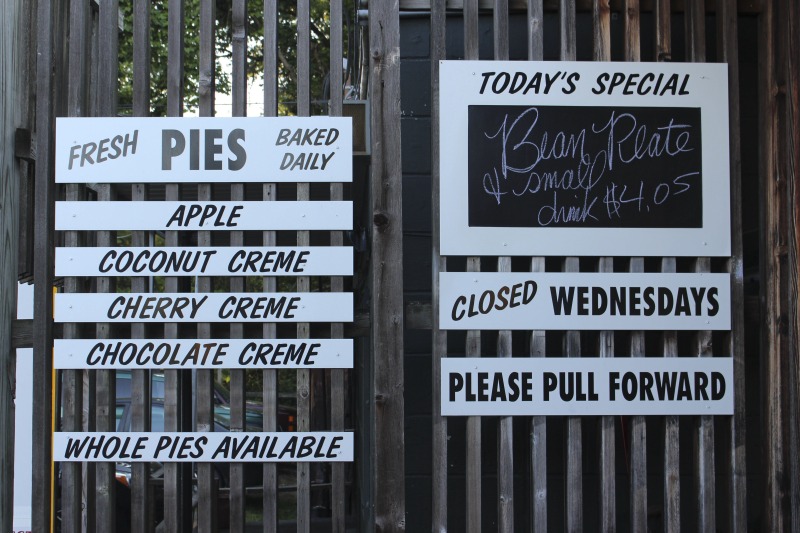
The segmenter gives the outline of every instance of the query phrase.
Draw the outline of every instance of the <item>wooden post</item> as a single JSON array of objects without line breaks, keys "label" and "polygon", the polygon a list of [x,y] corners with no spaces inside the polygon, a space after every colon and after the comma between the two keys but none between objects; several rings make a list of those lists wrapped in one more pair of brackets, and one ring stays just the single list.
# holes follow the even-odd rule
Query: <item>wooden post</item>
[{"label": "wooden post", "polygon": [[[330,96],[329,115],[334,116],[341,116],[343,111],[343,78],[342,74],[343,44],[343,0],[330,0]],[[344,533],[346,517],[345,464],[334,462],[331,466],[331,497],[332,519],[331,529],[333,533]],[[331,389],[331,431],[343,431],[345,427],[345,369],[332,369],[330,373]],[[330,188],[330,200],[335,201],[343,200],[343,183],[331,183]],[[341,276],[331,277],[331,292],[344,292],[344,280]],[[331,338],[340,339],[344,337],[344,328],[342,323],[331,323]],[[344,242],[343,231],[330,232],[330,246],[342,246]]]},{"label": "wooden post", "polygon": [[[547,418],[543,416],[534,416],[531,420],[530,442],[531,484],[531,492],[530,503],[532,530],[536,533],[547,533]],[[544,8],[542,0],[528,0],[528,60],[542,61],[544,54]],[[536,330],[531,332],[530,353],[531,357],[545,357],[547,354],[545,330]],[[545,272],[545,257],[532,257],[531,262],[531,272]]]},{"label": "wooden post", "polygon": [[[475,533],[481,531],[482,521],[482,456],[481,417],[469,416],[466,422],[467,431],[466,440],[466,524],[468,532]],[[464,57],[468,60],[479,60],[478,0],[464,0],[463,10],[464,26]],[[465,353],[467,357],[481,357],[481,331],[471,330],[466,332],[466,340]],[[481,268],[481,257],[467,257],[467,272],[479,272]]]},{"label": "wooden post", "polygon": [[447,471],[447,419],[441,415],[441,359],[447,356],[447,332],[439,328],[439,275],[447,269],[446,258],[441,256],[440,249],[440,146],[439,142],[440,122],[439,97],[439,62],[446,58],[446,25],[445,0],[433,0],[431,7],[430,36],[431,90],[431,140],[432,188],[432,373],[432,446],[433,453],[432,470],[432,532],[443,532],[447,530],[447,492],[448,488]]},{"label": "wooden post", "polygon": [[[616,433],[615,416],[603,416],[600,420],[600,468],[601,472],[600,491],[600,530],[606,532],[615,531],[617,522],[616,511]],[[611,19],[610,6],[608,0],[603,0],[593,3],[593,25],[594,29],[593,50],[593,59],[597,61],[611,61],[610,39],[611,35]],[[599,356],[607,358],[614,357],[615,353],[615,340],[613,331],[600,331],[598,339]],[[598,262],[598,272],[609,273],[614,272],[614,264],[613,257],[601,257]]]},{"label": "wooden post", "polygon": [[53,513],[51,493],[52,473],[52,368],[53,250],[53,222],[55,191],[53,179],[54,161],[53,151],[54,137],[54,108],[52,104],[53,86],[53,43],[54,7],[51,0],[39,0],[37,7],[36,19],[37,51],[36,76],[37,97],[36,102],[36,122],[37,160],[35,170],[35,210],[37,214],[34,231],[34,252],[36,259],[34,263],[34,310],[33,419],[35,423],[33,430],[33,451],[32,508],[37,510],[32,517],[32,531],[42,532],[50,530]]},{"label": "wooden post", "polygon": [[376,530],[385,533],[405,530],[404,408],[403,397],[404,384],[403,361],[404,354],[402,200],[400,79],[399,4],[395,2],[377,2],[370,5],[369,31],[371,76],[369,86],[371,105],[372,158],[371,175],[373,227],[371,232],[372,248],[372,356],[374,360],[373,388],[375,407],[374,432],[375,444],[373,456]]},{"label": "wooden post", "polygon": [[[277,0],[264,0],[264,112],[264,116],[276,117],[278,106],[277,77]],[[277,506],[278,494],[277,469],[275,463],[266,463],[263,467],[263,523],[265,532],[275,531],[277,527]],[[276,431],[277,403],[277,370],[269,369],[263,371],[263,416],[264,431]],[[262,190],[262,197],[265,202],[276,201],[277,189],[275,183],[264,183]],[[265,323],[262,328],[262,334],[265,339],[276,338],[276,323]],[[262,236],[263,246],[274,246],[276,242],[276,231],[263,231]],[[275,277],[264,277],[263,282],[263,291],[275,293],[277,284]]]},{"label": "wooden post", "polygon": [[[790,438],[790,450],[796,450],[800,441],[800,383],[800,358],[798,354],[798,342],[800,342],[800,314],[797,303],[800,292],[798,285],[798,267],[800,262],[800,190],[798,184],[800,165],[800,34],[797,30],[800,19],[800,11],[796,2],[784,2],[782,41],[782,47],[786,56],[784,66],[785,70],[786,100],[785,126],[782,130],[785,137],[783,141],[784,147],[787,188],[786,195],[787,206],[788,250],[788,292],[786,296],[789,303],[789,345],[793,347],[789,355],[789,365],[791,372],[787,379],[789,389],[789,401],[792,408],[789,419],[791,425]],[[790,528],[796,532],[800,527],[800,458],[797,453],[792,453],[790,474],[792,481],[790,501],[792,522]]]},{"label": "wooden post", "polygon": [[20,169],[14,158],[14,139],[16,129],[21,123],[21,104],[26,87],[21,84],[23,49],[22,45],[24,3],[19,0],[8,0],[0,6],[0,113],[1,120],[0,125],[0,234],[2,254],[0,258],[0,479],[9,480],[0,484],[0,531],[11,531],[13,515],[14,443],[15,412],[14,407],[16,355],[12,343],[11,326],[16,317],[18,234],[19,210],[18,206]]}]

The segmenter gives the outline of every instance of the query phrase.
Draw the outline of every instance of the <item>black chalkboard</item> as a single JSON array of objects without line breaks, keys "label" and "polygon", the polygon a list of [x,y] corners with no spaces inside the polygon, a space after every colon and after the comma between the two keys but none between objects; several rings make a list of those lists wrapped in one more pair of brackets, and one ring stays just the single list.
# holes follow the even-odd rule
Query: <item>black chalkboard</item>
[{"label": "black chalkboard", "polygon": [[468,203],[469,225],[473,227],[585,227],[608,228],[698,228],[703,227],[701,117],[700,108],[652,107],[502,106],[490,105],[470,105],[468,120]]}]

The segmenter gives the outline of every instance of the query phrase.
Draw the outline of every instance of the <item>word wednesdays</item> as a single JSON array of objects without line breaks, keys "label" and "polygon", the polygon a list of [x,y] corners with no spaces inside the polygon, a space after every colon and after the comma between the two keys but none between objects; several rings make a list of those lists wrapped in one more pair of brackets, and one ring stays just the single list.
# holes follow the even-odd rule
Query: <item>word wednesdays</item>
[{"label": "word wednesdays", "polygon": [[484,329],[637,330],[722,330],[730,328],[730,309],[729,276],[725,274],[619,274],[584,273],[447,273],[440,276],[441,293],[440,322],[444,329]]}]

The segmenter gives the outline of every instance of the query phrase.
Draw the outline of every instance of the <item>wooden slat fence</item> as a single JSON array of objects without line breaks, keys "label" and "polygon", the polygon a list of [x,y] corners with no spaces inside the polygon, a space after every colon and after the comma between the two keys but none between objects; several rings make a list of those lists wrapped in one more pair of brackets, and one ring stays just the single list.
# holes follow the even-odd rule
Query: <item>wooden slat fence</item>
[{"label": "wooden slat fence", "polygon": [[[650,338],[642,330],[623,334],[605,330],[594,336],[575,331],[564,332],[561,354],[568,357],[734,356],[736,412],[733,417],[694,417],[694,446],[680,446],[680,417],[599,417],[597,423],[589,418],[534,417],[530,422],[530,437],[526,443],[529,469],[523,470],[528,482],[515,485],[509,463],[509,443],[512,433],[503,416],[498,419],[497,465],[482,465],[481,418],[467,417],[465,435],[449,434],[450,439],[463,439],[466,450],[466,498],[463,506],[444,506],[452,480],[444,475],[450,462],[447,443],[448,420],[439,416],[441,359],[447,356],[447,335],[438,328],[437,276],[455,261],[438,253],[439,126],[437,60],[444,59],[445,23],[442,4],[431,1],[433,220],[433,377],[433,531],[445,531],[449,525],[465,523],[467,532],[490,530],[577,531],[655,530],[678,531],[694,523],[701,530],[745,531],[747,527],[744,467],[744,360],[742,294],[741,193],[738,85],[736,58],[737,6],[733,1],[718,2],[713,20],[721,44],[716,50],[716,60],[730,62],[731,108],[732,233],[734,240],[731,259],[723,263],[702,258],[678,261],[674,258],[602,257],[594,264],[597,272],[730,272],[734,299],[732,329],[725,342],[715,349],[710,331],[691,335],[668,331]],[[546,2],[529,0],[525,12],[529,60],[555,56],[563,60],[642,61],[642,31],[654,35],[650,61],[705,61],[706,26],[711,22],[701,1],[679,7],[686,25],[686,58],[676,57],[671,43],[675,6],[664,0],[647,3],[647,13],[653,27],[643,28],[639,0],[623,0],[613,13],[608,0],[577,6],[575,1]],[[477,1],[463,1],[464,53],[450,51],[450,58],[478,59],[480,18],[492,18],[495,60],[508,58],[508,4],[496,0],[488,11],[479,11]],[[576,12],[588,9],[591,13],[592,48],[589,58],[578,55]],[[530,356],[544,357],[556,354],[548,341],[556,336],[534,331],[529,334]],[[557,11],[558,27],[557,50],[545,49],[545,12]],[[493,475],[497,475],[497,523],[487,519],[485,490]],[[469,331],[463,353],[468,357],[487,356],[480,343],[485,332]],[[578,272],[589,266],[591,259],[559,258],[563,272]],[[549,471],[558,456],[564,456],[563,493],[552,489],[562,475]],[[509,332],[499,332],[496,357],[510,356]],[[482,264],[492,264],[493,258],[467,258],[465,271],[479,271]],[[529,258],[530,272],[544,272],[551,262],[537,256]],[[688,459],[695,465],[689,482],[680,466]],[[513,263],[500,256],[497,272],[510,271]],[[553,431],[563,431],[562,450],[554,448],[559,439],[547,433]],[[514,501],[527,503],[522,511],[511,511]],[[596,463],[597,477],[583,467]],[[715,427],[726,427],[725,435],[715,434]],[[680,490],[692,490],[691,501]],[[595,437],[599,446],[584,445]],[[612,18],[621,22],[613,31]],[[521,487],[528,494],[513,494]],[[585,502],[596,497],[597,505]]]},{"label": "wooden slat fence", "polygon": [[[800,520],[798,439],[797,266],[798,38],[795,1],[582,1],[434,0],[403,5],[430,10],[432,212],[431,529],[439,533],[463,524],[466,531],[569,531],[796,530]],[[368,204],[354,207],[366,215],[370,271],[357,274],[369,279],[369,340],[358,343],[367,376],[346,370],[299,370],[293,376],[297,431],[354,430],[363,444],[355,465],[281,467],[265,462],[260,491],[247,486],[248,467],[232,463],[226,480],[214,464],[164,464],[162,481],[153,481],[149,463],[132,466],[130,506],[119,505],[114,463],[51,465],[52,421],[63,431],[115,431],[117,372],[106,370],[52,372],[53,284],[66,293],[127,291],[110,277],[53,279],[53,248],[57,242],[66,246],[167,245],[346,245],[345,232],[232,232],[219,239],[208,231],[123,234],[111,231],[54,233],[54,199],[93,201],[142,200],[344,199],[354,195],[348,185],[332,184],[326,190],[309,184],[144,185],[54,185],[54,116],[117,116],[120,1],[133,4],[133,107],[133,116],[151,115],[151,3],[144,0],[38,0],[30,22],[35,41],[35,129],[27,158],[35,162],[33,250],[34,326],[33,531],[48,531],[57,520],[62,531],[116,531],[121,521],[135,531],[245,531],[250,514],[258,514],[262,531],[276,531],[285,519],[300,531],[404,531],[411,508],[406,501],[404,366],[403,248],[400,63],[401,14],[396,2],[369,2],[368,23],[355,33],[343,19],[357,10],[343,0],[329,0],[329,100],[323,114],[344,115],[342,59],[354,40],[364,45],[360,57],[346,56],[366,75],[348,81],[371,103]],[[439,59],[509,59],[515,19],[524,18],[525,53],[515,59],[726,62],[729,76],[732,257],[728,258],[545,257],[444,257],[439,251]],[[469,417],[462,425],[440,416],[441,359],[462,353],[469,357],[734,357],[734,408],[732,417],[534,417],[527,419]],[[449,335],[438,326],[440,272],[719,272],[731,275],[732,325],[731,332],[483,332]],[[167,115],[182,116],[185,105],[185,35],[190,24],[200,28],[198,114],[213,117],[217,109],[215,39],[216,1],[199,0],[199,13],[189,13],[190,1],[168,0]],[[289,108],[302,117],[321,112],[312,87],[311,0],[296,2],[296,95],[279,93],[279,0],[257,0],[263,16],[263,110],[267,117]],[[280,327],[269,322],[255,329],[236,323],[221,331],[209,324],[96,325],[65,324],[63,338],[214,338],[345,337],[346,325]],[[165,431],[214,431],[215,372],[168,370],[163,373]],[[757,153],[760,195],[761,332],[745,332],[743,212],[743,151]],[[252,380],[252,371],[230,371],[231,431],[247,431],[248,382],[260,381],[264,431],[276,431],[286,371],[268,369]],[[738,23],[742,13],[758,18],[758,104],[758,148],[742,145],[742,87]],[[254,0],[231,0],[232,115],[247,115],[250,8]],[[289,291],[270,276],[262,278],[165,278],[161,290],[148,278],[130,277],[130,292]],[[151,430],[153,371],[132,372],[132,431]],[[348,291],[348,281],[336,276],[293,280],[297,291]],[[763,425],[748,428],[764,445],[764,455],[746,446],[746,407],[763,406]],[[761,347],[760,379],[745,354],[745,343]],[[447,32],[461,31],[455,20],[463,21],[463,49],[451,50]],[[464,450],[463,465],[453,466],[455,440]],[[764,478],[748,478],[748,472],[761,469]],[[491,33],[492,47],[479,45]],[[590,47],[580,46],[588,30]],[[58,479],[57,495],[47,490]],[[755,507],[763,517],[747,515]]]},{"label": "wooden slat fence", "polygon": [[[131,497],[129,508],[118,500],[114,463],[60,465],[59,509],[52,515],[53,494],[37,488],[50,486],[50,422],[36,426],[35,477],[35,506],[34,531],[49,531],[51,521],[58,521],[62,531],[115,531],[124,526],[132,531],[245,531],[247,515],[260,514],[263,531],[277,531],[279,519],[294,522],[299,532],[324,527],[343,532],[358,506],[353,500],[352,469],[344,464],[310,468],[308,463],[298,464],[296,483],[279,472],[275,463],[264,463],[261,487],[246,486],[247,470],[243,464],[230,464],[229,487],[218,487],[225,476],[218,465],[165,463],[163,481],[151,476],[152,464],[134,463],[130,479]],[[39,4],[38,122],[37,209],[36,270],[36,345],[37,376],[51,376],[52,326],[52,293],[39,288],[53,286],[53,201],[57,193],[69,200],[88,200],[83,185],[66,185],[61,193],[52,184],[53,116],[117,116],[117,60],[121,14],[119,2],[45,0]],[[168,1],[167,115],[182,116],[185,108],[185,36],[189,23],[199,27],[199,78],[197,98],[199,116],[216,115],[216,2],[200,0],[198,13],[188,13],[185,0]],[[312,115],[310,2],[301,0],[297,3],[297,95],[278,94],[278,2],[263,0],[264,116],[277,116],[280,102],[296,101],[298,116]],[[60,408],[59,431],[115,431],[117,371],[59,371]],[[291,431],[347,431],[349,370],[297,370],[297,413],[287,414]],[[162,187],[139,183],[123,188],[102,183],[91,186],[98,202],[125,197],[135,202],[151,199],[181,200],[260,199],[269,203],[294,190],[297,200],[320,199],[309,184],[279,186],[268,182],[253,188],[240,183],[222,186],[200,183],[196,187],[166,184]],[[165,431],[214,431],[215,371],[165,370],[163,374]],[[131,0],[133,34],[133,116],[151,116],[151,1]],[[262,370],[263,428],[247,428],[246,413],[248,370],[230,371],[230,431],[276,431],[280,399],[277,370]],[[230,292],[288,290],[272,276],[261,279],[233,277],[227,281],[202,276],[192,281],[168,275],[159,290],[152,278],[130,277],[130,292],[214,292],[223,283]],[[248,2],[232,0],[231,92],[233,116],[246,116],[248,88]],[[357,38],[358,33],[344,34],[342,0],[332,0],[330,7],[330,101],[326,114],[343,116],[343,40]],[[141,432],[151,431],[153,370],[133,370],[131,378],[131,430]],[[130,325],[130,338],[207,339],[220,334],[206,322],[191,326],[171,323]],[[219,244],[209,231],[167,231],[159,236],[149,231],[134,231],[127,242],[133,246],[154,246],[160,238],[166,246]],[[263,247],[284,243],[344,246],[344,232],[289,232],[263,231],[258,238]],[[127,237],[109,231],[64,233],[64,246],[115,246]],[[127,334],[127,327],[103,323],[91,328],[66,323],[63,337],[108,339]],[[278,325],[269,322],[256,329],[233,323],[228,329],[229,338],[278,338]],[[51,421],[52,391],[50,379],[37,379],[36,420]],[[345,291],[345,279],[298,277],[296,291],[322,290]],[[57,75],[69,72],[68,99],[54,95],[53,69]],[[65,292],[85,292],[89,286],[85,278],[68,278],[62,281]],[[115,278],[98,277],[92,288],[98,292],[116,292]],[[399,261],[383,271],[393,273],[386,293],[402,294],[402,286],[391,285],[401,271]],[[350,193],[338,182],[323,197],[341,201]],[[237,230],[225,236],[230,246],[244,246],[246,233]],[[323,337],[344,338],[344,324],[331,324]],[[298,324],[295,338],[312,338],[311,324]],[[402,339],[402,320],[389,322]],[[399,153],[399,139],[387,144],[393,153]],[[383,208],[392,217],[399,210],[399,204]],[[330,510],[330,517],[312,511],[312,506]],[[392,346],[401,365],[402,344]],[[297,495],[295,508],[286,507],[291,494]],[[394,399],[402,418],[402,395]],[[68,19],[59,16],[68,7],[72,10]],[[67,49],[59,48],[69,30]],[[163,509],[163,520],[157,519],[156,509]],[[83,411],[88,411],[91,421],[83,420]],[[263,495],[255,504],[253,494]]]}]

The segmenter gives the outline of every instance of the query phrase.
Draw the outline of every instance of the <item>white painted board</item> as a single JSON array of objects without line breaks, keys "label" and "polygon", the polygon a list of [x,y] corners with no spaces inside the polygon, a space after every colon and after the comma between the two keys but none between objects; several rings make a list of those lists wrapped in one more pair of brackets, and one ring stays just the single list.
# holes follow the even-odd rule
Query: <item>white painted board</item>
[{"label": "white painted board", "polygon": [[209,432],[151,432],[147,433],[135,432],[116,433],[110,432],[55,432],[53,438],[53,453],[55,461],[81,462],[239,462],[351,462],[353,458],[353,432]]},{"label": "white painted board", "polygon": [[353,247],[141,247],[68,247],[55,249],[55,276],[229,276],[236,275],[263,276],[351,276],[353,272]]},{"label": "white painted board", "polygon": [[54,344],[54,369],[211,369],[215,368],[228,369],[353,368],[353,339],[190,339],[171,340],[161,339],[97,339],[55,339]]},{"label": "white painted board", "polygon": [[80,202],[62,201],[55,204],[55,229],[64,231],[129,230],[197,230],[220,231],[258,230],[352,230],[352,201],[285,201],[267,202],[249,201],[233,202],[227,201],[205,202],[138,201]]},{"label": "white painted board", "polygon": [[440,65],[441,254],[445,255],[620,256],[730,256],[730,215],[727,68],[726,64],[674,63],[443,61]]},{"label": "white painted board", "polygon": [[594,273],[543,273],[441,272],[440,277],[440,328],[455,330],[730,330],[730,274]]},{"label": "white painted board", "polygon": [[333,293],[305,292],[301,293],[133,293],[125,294],[103,293],[57,293],[54,299],[54,322],[310,322],[351,322],[353,318],[353,293]]},{"label": "white painted board", "polygon": [[443,416],[531,416],[548,415],[571,416],[608,415],[733,415],[733,358],[706,358],[688,357],[666,358],[647,357],[643,358],[459,358],[449,357],[442,360],[441,401]]},{"label": "white painted board", "polygon": [[317,116],[313,117],[191,118],[120,117],[56,118],[56,179],[57,183],[132,183],[259,182],[352,182],[352,122],[350,118]]}]

